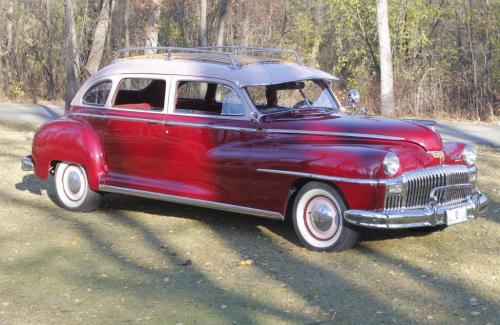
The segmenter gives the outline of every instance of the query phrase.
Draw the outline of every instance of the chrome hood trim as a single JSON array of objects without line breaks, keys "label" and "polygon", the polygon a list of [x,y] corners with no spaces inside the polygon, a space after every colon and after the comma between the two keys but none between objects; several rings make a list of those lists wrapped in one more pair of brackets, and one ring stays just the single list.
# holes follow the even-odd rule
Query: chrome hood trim
[{"label": "chrome hood trim", "polygon": [[399,137],[382,135],[374,134],[358,133],[346,132],[340,132],[318,131],[303,130],[283,129],[267,129],[266,131],[269,133],[295,134],[308,135],[331,136],[353,137],[358,138],[365,138],[383,140],[402,141],[406,138]]}]

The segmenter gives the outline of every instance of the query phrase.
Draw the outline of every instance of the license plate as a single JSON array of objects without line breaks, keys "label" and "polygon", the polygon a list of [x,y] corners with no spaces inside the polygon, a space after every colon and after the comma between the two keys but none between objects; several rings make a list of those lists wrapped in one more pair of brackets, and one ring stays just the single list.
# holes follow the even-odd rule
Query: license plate
[{"label": "license plate", "polygon": [[446,221],[447,225],[451,225],[467,221],[468,219],[467,207],[460,207],[460,208],[456,208],[446,211]]}]

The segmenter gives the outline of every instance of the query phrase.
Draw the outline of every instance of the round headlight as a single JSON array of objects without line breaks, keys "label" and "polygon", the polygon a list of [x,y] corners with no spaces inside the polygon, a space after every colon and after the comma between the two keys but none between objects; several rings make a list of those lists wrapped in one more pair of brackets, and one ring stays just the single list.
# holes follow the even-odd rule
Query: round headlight
[{"label": "round headlight", "polygon": [[462,152],[463,159],[466,164],[470,166],[474,165],[476,163],[477,155],[476,149],[474,145],[470,144],[467,144],[464,148]]},{"label": "round headlight", "polygon": [[400,164],[399,159],[396,154],[395,154],[391,152],[385,156],[383,163],[384,167],[384,172],[389,176],[393,176],[398,172],[400,168]]}]

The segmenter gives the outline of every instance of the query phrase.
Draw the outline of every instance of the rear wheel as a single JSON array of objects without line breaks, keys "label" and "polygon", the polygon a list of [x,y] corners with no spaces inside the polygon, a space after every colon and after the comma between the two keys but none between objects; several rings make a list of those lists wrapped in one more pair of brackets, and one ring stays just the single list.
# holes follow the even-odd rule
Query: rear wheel
[{"label": "rear wheel", "polygon": [[103,196],[97,192],[91,190],[88,184],[88,178],[85,170],[81,165],[63,162],[61,162],[56,166],[55,173],[53,178],[56,192],[57,203],[62,207],[68,210],[82,212],[88,212],[93,211],[99,207]]},{"label": "rear wheel", "polygon": [[310,182],[300,189],[295,199],[293,210],[293,221],[295,230],[302,244],[308,248],[314,250],[331,250],[340,251],[348,249],[354,246],[357,241],[359,234],[357,230],[351,225],[344,221],[343,214],[347,207],[339,193],[332,187],[324,183],[318,182]]}]

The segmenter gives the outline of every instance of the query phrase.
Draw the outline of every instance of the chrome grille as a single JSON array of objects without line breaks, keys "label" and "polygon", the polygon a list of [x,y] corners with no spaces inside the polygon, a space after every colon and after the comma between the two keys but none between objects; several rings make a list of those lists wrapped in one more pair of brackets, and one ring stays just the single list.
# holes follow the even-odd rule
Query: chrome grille
[{"label": "chrome grille", "polygon": [[[439,166],[408,172],[390,182],[387,186],[386,197],[384,206],[385,210],[398,210],[423,207],[428,205],[431,199],[431,192],[435,189],[434,194],[438,205],[444,205],[462,202],[468,199],[472,194],[474,186],[471,185],[470,176],[476,172],[476,168],[468,168],[464,166]],[[390,193],[389,188],[390,184],[400,184],[402,189],[400,193]],[[458,185],[460,184],[464,186],[449,187],[451,185]]]}]

